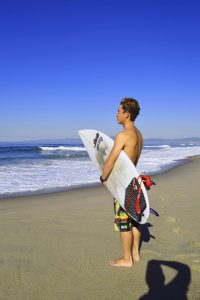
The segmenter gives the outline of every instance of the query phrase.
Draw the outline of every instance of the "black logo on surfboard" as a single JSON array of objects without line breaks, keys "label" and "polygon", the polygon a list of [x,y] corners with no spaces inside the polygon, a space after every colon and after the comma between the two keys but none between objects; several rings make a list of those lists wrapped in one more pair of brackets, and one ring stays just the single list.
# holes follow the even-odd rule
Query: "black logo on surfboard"
[{"label": "black logo on surfboard", "polygon": [[95,138],[93,139],[94,147],[95,148],[96,146],[98,151],[99,150],[99,146],[102,141],[103,141],[103,138],[98,134],[100,133],[97,133]]}]

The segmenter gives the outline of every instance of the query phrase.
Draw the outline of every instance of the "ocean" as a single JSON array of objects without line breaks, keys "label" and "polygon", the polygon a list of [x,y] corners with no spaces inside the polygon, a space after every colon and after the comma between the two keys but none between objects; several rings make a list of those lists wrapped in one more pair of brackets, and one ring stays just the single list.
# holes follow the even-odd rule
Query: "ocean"
[{"label": "ocean", "polygon": [[[0,198],[4,198],[13,196],[35,194],[39,194],[58,191],[62,191],[77,187],[93,185],[99,183],[99,176],[90,160],[86,151],[81,141],[72,142],[71,140],[62,142],[44,142],[0,143]],[[177,139],[171,140],[167,139],[149,139],[145,140],[140,160],[137,167],[140,174],[152,174],[161,173],[173,167],[178,164],[182,163],[190,156],[196,155],[200,154],[200,139]]]}]

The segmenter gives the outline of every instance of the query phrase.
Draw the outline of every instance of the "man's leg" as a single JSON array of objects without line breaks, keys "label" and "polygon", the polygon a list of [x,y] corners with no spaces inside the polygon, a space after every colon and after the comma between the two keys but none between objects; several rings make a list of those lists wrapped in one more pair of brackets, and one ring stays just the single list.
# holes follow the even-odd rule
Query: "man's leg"
[{"label": "man's leg", "polygon": [[130,231],[122,232],[120,232],[121,244],[122,242],[123,257],[112,261],[109,263],[113,266],[118,266],[131,267],[132,265],[132,252],[133,234],[131,229]]},{"label": "man's leg", "polygon": [[132,266],[132,248],[133,238],[132,225],[130,221],[128,220],[128,216],[126,213],[116,200],[114,198],[114,205],[115,221],[115,225],[114,227],[116,231],[120,232],[120,237],[122,246],[123,254],[122,258],[111,261],[110,264],[113,266],[124,266],[128,267]]},{"label": "man's leg", "polygon": [[139,249],[140,243],[141,234],[140,227],[134,227],[132,228],[133,240],[133,247],[132,251],[133,255],[133,260],[135,261],[139,261],[140,259]]}]

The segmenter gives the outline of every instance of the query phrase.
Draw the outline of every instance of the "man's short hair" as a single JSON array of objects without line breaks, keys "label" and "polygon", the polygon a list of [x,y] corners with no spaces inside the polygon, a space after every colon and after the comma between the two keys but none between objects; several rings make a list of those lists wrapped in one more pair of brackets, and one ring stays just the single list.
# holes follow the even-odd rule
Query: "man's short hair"
[{"label": "man's short hair", "polygon": [[126,97],[122,99],[120,105],[121,103],[124,112],[129,112],[130,114],[130,119],[131,121],[135,121],[136,117],[139,115],[140,107],[138,101],[135,99],[127,97]]}]

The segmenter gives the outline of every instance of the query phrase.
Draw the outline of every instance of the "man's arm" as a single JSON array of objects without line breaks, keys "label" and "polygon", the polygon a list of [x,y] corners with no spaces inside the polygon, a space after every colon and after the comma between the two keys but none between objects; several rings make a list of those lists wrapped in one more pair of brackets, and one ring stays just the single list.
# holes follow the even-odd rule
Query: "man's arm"
[{"label": "man's arm", "polygon": [[125,145],[125,138],[123,133],[121,132],[119,133],[118,133],[115,139],[113,148],[112,149],[107,159],[104,164],[103,169],[102,175],[102,179],[107,179],[112,170],[114,166],[115,162],[117,159],[121,151]]}]

